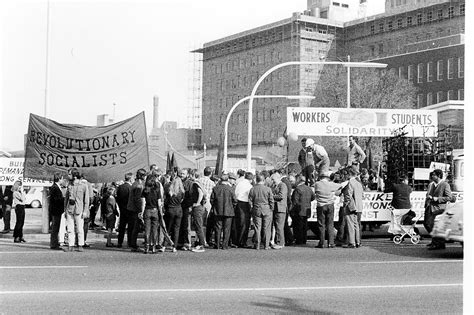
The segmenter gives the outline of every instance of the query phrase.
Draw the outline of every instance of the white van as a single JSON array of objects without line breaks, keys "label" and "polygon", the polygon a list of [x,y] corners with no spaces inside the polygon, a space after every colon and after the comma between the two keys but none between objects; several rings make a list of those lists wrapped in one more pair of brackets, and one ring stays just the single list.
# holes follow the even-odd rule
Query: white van
[{"label": "white van", "polygon": [[25,205],[34,208],[38,208],[42,206],[43,187],[35,187],[31,186],[25,196]]}]

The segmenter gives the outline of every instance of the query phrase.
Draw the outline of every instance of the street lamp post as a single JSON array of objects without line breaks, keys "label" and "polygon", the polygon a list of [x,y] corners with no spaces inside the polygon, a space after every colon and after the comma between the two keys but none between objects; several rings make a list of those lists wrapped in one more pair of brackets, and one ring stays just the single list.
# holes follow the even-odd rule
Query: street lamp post
[{"label": "street lamp post", "polygon": [[[231,115],[238,106],[251,98],[251,96],[246,96],[234,104],[229,111],[227,115],[224,127],[224,138],[223,161],[223,170],[227,170],[228,142],[228,126],[230,119]],[[273,98],[294,99],[314,99],[314,96],[292,95],[258,95],[253,98]],[[248,123],[251,124],[251,122],[249,119]],[[248,168],[249,172],[251,164]]]},{"label": "street lamp post", "polygon": [[[253,106],[253,99],[256,98],[256,92],[259,86],[268,75],[274,71],[278,69],[286,66],[297,65],[342,65],[348,67],[348,71],[352,67],[384,68],[387,67],[387,64],[380,63],[364,62],[350,62],[328,61],[289,61],[291,62],[286,62],[276,65],[268,70],[259,78],[254,86],[249,98],[248,126],[247,163],[247,168],[249,171],[251,167],[252,135]],[[348,93],[348,101],[349,99],[350,95]]]}]

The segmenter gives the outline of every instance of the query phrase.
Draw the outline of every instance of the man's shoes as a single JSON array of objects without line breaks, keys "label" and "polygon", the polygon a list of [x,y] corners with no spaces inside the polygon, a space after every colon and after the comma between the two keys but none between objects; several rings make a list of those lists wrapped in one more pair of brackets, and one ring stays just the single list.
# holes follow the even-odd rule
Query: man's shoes
[{"label": "man's shoes", "polygon": [[68,246],[64,248],[63,251],[66,252],[73,252],[74,248],[72,246]]},{"label": "man's shoes", "polygon": [[324,248],[324,245],[322,244],[318,244],[318,245],[314,247],[316,248]]},{"label": "man's shoes", "polygon": [[58,246],[56,247],[50,247],[51,250],[62,250],[62,248]]},{"label": "man's shoes", "polygon": [[132,247],[131,250],[131,252],[141,252],[142,250],[140,248],[136,247]]},{"label": "man's shoes", "polygon": [[14,243],[20,243],[21,242],[20,238],[16,237],[15,239],[14,237]]},{"label": "man's shoes", "polygon": [[353,244],[346,244],[348,245],[344,245],[341,247],[346,248],[355,248],[357,247]]},{"label": "man's shoes", "polygon": [[26,241],[22,236],[20,239],[20,242],[25,243],[26,243]]},{"label": "man's shoes", "polygon": [[193,252],[204,252],[205,250],[203,246],[201,245],[197,245],[199,246],[196,246],[192,249],[190,250]]},{"label": "man's shoes", "polygon": [[272,249],[279,250],[283,248],[283,246],[275,244],[276,245],[271,246]]},{"label": "man's shoes", "polygon": [[358,248],[362,246],[361,243],[356,243],[356,248]]},{"label": "man's shoes", "polygon": [[[108,243],[107,245],[106,243],[106,247],[114,247],[116,246],[112,243]],[[85,247],[85,246],[84,245],[84,247]]]},{"label": "man's shoes", "polygon": [[5,234],[9,233],[10,232],[12,231],[9,229],[5,229],[0,232],[0,233]]},{"label": "man's shoes", "polygon": [[83,252],[84,251],[83,246],[78,246],[78,252]]},{"label": "man's shoes", "polygon": [[264,250],[270,250],[272,248],[268,246],[269,247],[265,247]]},{"label": "man's shoes", "polygon": [[174,247],[170,250],[174,253],[178,252],[176,251],[178,250]]},{"label": "man's shoes", "polygon": [[83,247],[86,248],[90,248],[90,245],[86,243],[84,243]]},{"label": "man's shoes", "polygon": [[334,244],[330,244],[329,243],[328,248],[335,248],[335,245]]}]

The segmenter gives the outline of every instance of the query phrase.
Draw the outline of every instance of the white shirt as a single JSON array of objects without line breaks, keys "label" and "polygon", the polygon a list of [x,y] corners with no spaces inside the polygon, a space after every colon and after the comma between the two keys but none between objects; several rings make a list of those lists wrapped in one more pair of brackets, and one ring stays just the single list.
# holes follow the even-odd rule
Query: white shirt
[{"label": "white shirt", "polygon": [[239,201],[244,202],[249,202],[249,193],[252,187],[253,187],[251,183],[247,180],[246,179],[241,181],[236,185],[235,190],[236,199]]},{"label": "white shirt", "polygon": [[328,154],[324,147],[320,145],[316,144],[313,145],[313,150],[316,156],[320,159],[322,159],[324,157],[328,157]]}]

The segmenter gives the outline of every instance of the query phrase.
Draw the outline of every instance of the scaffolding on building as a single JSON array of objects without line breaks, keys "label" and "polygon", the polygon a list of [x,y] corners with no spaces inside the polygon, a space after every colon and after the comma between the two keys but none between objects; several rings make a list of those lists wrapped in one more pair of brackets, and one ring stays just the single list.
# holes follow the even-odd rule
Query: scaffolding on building
[{"label": "scaffolding on building", "polygon": [[[188,84],[188,101],[187,120],[187,124],[189,128],[194,129],[201,129],[202,117],[202,85],[203,63],[202,54],[195,53],[191,53],[190,58],[189,65],[192,73],[189,77]],[[189,51],[193,51],[197,49],[192,49]]]}]

